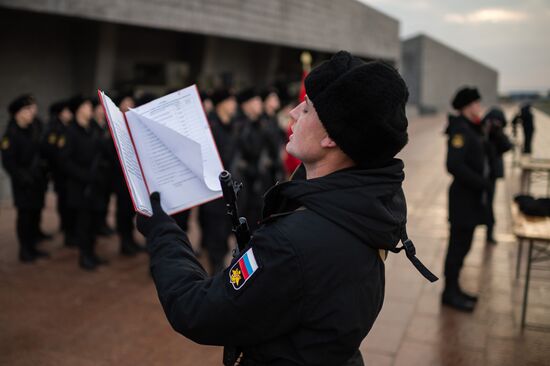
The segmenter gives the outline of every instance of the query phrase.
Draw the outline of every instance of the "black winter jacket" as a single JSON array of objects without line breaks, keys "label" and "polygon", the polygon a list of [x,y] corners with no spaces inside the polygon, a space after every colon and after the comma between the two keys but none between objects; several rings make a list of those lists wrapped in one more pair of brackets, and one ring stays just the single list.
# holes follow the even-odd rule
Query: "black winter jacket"
[{"label": "black winter jacket", "polygon": [[447,170],[453,177],[453,181],[449,189],[449,220],[452,225],[458,227],[472,227],[487,222],[488,216],[486,191],[490,189],[489,172],[489,163],[487,157],[487,149],[481,127],[470,122],[463,116],[451,116],[449,118],[449,124],[446,132],[448,136]]},{"label": "black winter jacket", "polygon": [[186,234],[172,221],[158,225],[147,235],[147,245],[151,258],[151,270],[160,301],[168,319],[175,330],[198,343],[241,347],[246,359],[269,365],[342,365],[355,353],[376,319],[384,299],[384,265],[378,248],[393,248],[400,240],[406,217],[406,206],[401,185],[404,178],[403,163],[397,159],[386,167],[367,170],[345,169],[320,178],[308,180],[294,180],[275,186],[266,194],[263,225],[255,232],[243,255],[222,273],[210,278],[195,257]]}]

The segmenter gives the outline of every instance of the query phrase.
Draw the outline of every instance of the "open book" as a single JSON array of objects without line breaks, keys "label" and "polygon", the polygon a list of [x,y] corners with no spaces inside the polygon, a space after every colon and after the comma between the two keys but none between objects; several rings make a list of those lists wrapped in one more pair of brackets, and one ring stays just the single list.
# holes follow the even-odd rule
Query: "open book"
[{"label": "open book", "polygon": [[218,177],[223,168],[196,86],[194,85],[165,96],[123,113],[104,92],[98,90],[99,99],[102,104],[130,194],[136,211],[149,216],[153,214],[148,195],[155,191],[160,192],[162,208],[171,215],[222,196],[221,186]]}]

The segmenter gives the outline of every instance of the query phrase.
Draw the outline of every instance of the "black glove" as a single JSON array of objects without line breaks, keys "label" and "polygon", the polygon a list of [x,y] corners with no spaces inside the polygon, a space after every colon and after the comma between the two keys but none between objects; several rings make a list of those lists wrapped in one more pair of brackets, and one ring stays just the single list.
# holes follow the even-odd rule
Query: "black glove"
[{"label": "black glove", "polygon": [[153,216],[149,217],[140,214],[137,218],[137,228],[140,233],[146,237],[147,237],[154,228],[162,224],[167,223],[174,223],[175,221],[168,215],[163,210],[160,203],[160,192],[153,192],[150,196],[151,207],[153,211]]}]

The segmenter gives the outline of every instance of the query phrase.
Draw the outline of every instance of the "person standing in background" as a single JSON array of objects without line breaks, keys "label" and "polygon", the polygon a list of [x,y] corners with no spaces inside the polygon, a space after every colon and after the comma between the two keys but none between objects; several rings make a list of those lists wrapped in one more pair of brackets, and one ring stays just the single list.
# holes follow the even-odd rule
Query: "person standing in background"
[{"label": "person standing in background", "polygon": [[19,245],[19,260],[26,263],[31,262],[38,258],[48,257],[48,253],[37,248],[37,244],[40,239],[40,214],[44,204],[44,196],[47,183],[45,162],[42,158],[40,150],[41,142],[40,129],[36,127],[35,116],[33,109],[33,101],[26,96],[20,96],[11,102],[8,108],[10,119],[1,142],[2,158],[2,163],[10,178],[14,204],[17,210],[16,228]]},{"label": "person standing in background", "polygon": [[487,193],[491,187],[485,139],[481,124],[481,107],[480,102],[481,96],[476,88],[464,87],[457,92],[452,102],[452,107],[457,111],[459,115],[449,115],[447,128],[446,132],[448,136],[447,171],[454,177],[449,189],[448,204],[450,228],[449,242],[445,262],[445,286],[442,296],[442,304],[462,311],[469,312],[473,311],[478,297],[465,293],[461,288],[459,282],[459,276],[465,258],[471,247],[475,226],[487,223]]},{"label": "person standing in background", "polygon": [[60,228],[64,235],[64,239],[65,246],[75,246],[76,242],[74,236],[74,213],[70,212],[67,204],[66,177],[62,170],[58,167],[58,142],[61,137],[65,136],[67,128],[73,119],[73,115],[68,102],[63,100],[55,103],[50,106],[50,120],[42,144],[42,151],[47,160],[53,180],[54,188],[57,198],[57,209],[60,220]]},{"label": "person standing in background", "polygon": [[[235,96],[228,89],[218,89],[212,94],[211,99],[214,106],[212,112],[208,115],[208,119],[213,136],[221,158],[224,169],[231,171],[235,169],[238,151],[237,140],[238,142],[238,131],[233,121],[237,108],[237,104]],[[231,224],[227,217],[224,198],[220,198],[204,204],[199,207],[199,223],[202,235],[201,240],[201,248],[207,249],[212,273],[217,273],[224,269],[224,260],[228,250],[228,240],[231,233]]]},{"label": "person standing in background", "polygon": [[493,204],[496,188],[496,181],[500,178],[504,178],[504,167],[503,154],[512,148],[512,144],[504,132],[506,124],[506,119],[502,110],[497,107],[493,107],[485,116],[481,122],[487,137],[487,151],[490,168],[490,188],[487,192],[487,199],[488,213],[486,239],[486,243],[493,245],[497,244],[493,234],[495,222]]}]

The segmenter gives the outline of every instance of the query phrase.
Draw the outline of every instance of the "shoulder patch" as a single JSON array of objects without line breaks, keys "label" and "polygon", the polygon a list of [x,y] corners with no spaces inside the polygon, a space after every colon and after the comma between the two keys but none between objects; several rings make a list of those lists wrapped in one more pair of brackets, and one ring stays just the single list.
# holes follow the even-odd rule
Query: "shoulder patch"
[{"label": "shoulder patch", "polygon": [[57,142],[58,149],[59,148],[63,148],[65,144],[66,140],[65,142],[65,138],[64,136],[60,136]]},{"label": "shoulder patch", "polygon": [[235,290],[241,289],[244,285],[253,275],[258,269],[258,265],[253,252],[252,247],[245,252],[237,262],[230,268],[229,273],[229,280]]},{"label": "shoulder patch", "polygon": [[452,147],[457,148],[462,148],[464,145],[464,138],[462,134],[456,134],[452,136],[451,143]]},{"label": "shoulder patch", "polygon": [[48,142],[50,145],[54,145],[57,141],[57,137],[55,133],[50,133],[48,137]]},{"label": "shoulder patch", "polygon": [[3,138],[1,144],[1,149],[4,150],[8,149],[10,145],[10,142],[8,137],[7,136]]}]

